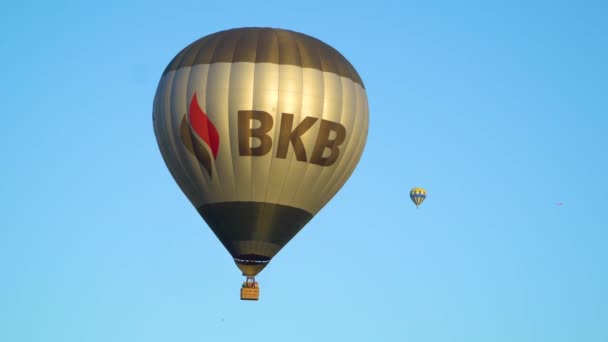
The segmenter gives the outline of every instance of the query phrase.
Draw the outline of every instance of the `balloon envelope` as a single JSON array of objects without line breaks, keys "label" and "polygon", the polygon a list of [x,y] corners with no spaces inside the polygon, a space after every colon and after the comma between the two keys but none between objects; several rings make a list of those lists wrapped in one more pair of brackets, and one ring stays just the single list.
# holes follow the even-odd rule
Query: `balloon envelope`
[{"label": "balloon envelope", "polygon": [[218,32],[199,39],[181,51],[169,64],[163,73],[156,92],[153,108],[154,130],[162,156],[176,182],[231,255],[244,275],[255,276],[339,190],[352,173],[360,158],[365,145],[368,127],[368,107],[366,91],[359,75],[350,63],[335,49],[312,37],[292,31],[268,28],[240,28]]},{"label": "balloon envelope", "polygon": [[412,188],[410,192],[410,197],[412,201],[416,206],[417,207],[419,207],[426,198],[427,197],[427,193],[425,189],[423,188]]}]

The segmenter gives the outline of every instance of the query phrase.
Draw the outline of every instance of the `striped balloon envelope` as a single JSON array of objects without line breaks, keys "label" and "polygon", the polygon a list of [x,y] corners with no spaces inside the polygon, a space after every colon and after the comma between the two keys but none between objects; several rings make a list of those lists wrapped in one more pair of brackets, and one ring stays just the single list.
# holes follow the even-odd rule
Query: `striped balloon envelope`
[{"label": "striped balloon envelope", "polygon": [[427,197],[427,193],[425,189],[423,188],[412,188],[410,192],[410,198],[414,204],[418,207],[419,207],[426,198]]},{"label": "striped balloon envelope", "polygon": [[255,277],[270,261],[340,189],[355,169],[365,146],[368,128],[368,102],[365,88],[357,71],[338,51],[321,41],[301,33],[274,28],[237,28],[211,34],[196,41],[177,54],[162,74],[153,103],[153,122],[155,135],[164,160],[176,182],[230,254],[244,275]]}]

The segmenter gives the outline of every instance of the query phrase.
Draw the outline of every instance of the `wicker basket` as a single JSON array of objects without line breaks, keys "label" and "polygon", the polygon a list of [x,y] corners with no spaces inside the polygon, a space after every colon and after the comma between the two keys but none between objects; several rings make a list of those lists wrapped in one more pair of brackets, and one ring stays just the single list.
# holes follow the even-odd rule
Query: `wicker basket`
[{"label": "wicker basket", "polygon": [[259,298],[259,288],[251,287],[242,287],[241,290],[241,300],[258,300]]}]

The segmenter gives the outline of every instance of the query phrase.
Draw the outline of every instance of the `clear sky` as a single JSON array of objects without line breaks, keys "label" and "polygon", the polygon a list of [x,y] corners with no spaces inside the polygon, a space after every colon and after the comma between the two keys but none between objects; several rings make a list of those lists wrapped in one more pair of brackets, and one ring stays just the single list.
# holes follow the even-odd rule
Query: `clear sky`
[{"label": "clear sky", "polygon": [[[4,1],[0,7],[1,114],[0,251],[0,341],[116,342],[127,341],[319,341],[608,342],[608,20],[608,5],[602,1],[403,2],[263,1],[108,1]],[[368,92],[370,111],[369,139],[359,166],[338,195],[285,247],[260,275],[261,299],[257,303],[238,300],[242,277],[231,258],[176,185],[163,162],[152,129],[152,100],[162,71],[177,52],[196,39],[219,30],[245,26],[267,26],[295,30],[318,38],[338,49],[359,71]],[[418,211],[408,199],[409,188],[423,185],[430,194]]]}]

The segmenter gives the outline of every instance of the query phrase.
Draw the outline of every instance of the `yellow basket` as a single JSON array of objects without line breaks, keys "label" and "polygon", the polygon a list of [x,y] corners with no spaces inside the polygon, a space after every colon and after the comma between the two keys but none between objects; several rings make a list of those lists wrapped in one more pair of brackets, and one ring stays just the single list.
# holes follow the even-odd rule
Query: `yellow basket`
[{"label": "yellow basket", "polygon": [[249,287],[242,287],[241,290],[241,300],[258,300],[259,298],[259,288]]}]

